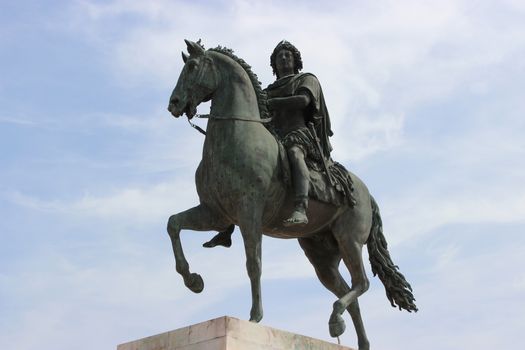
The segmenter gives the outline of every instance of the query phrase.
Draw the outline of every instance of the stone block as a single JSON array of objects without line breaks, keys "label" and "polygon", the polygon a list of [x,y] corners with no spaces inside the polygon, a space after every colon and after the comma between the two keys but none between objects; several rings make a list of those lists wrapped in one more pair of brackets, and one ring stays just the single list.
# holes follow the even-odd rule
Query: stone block
[{"label": "stone block", "polygon": [[351,348],[309,337],[288,332],[230,317],[225,316],[219,318],[145,338],[118,345],[117,350],[353,350]]}]

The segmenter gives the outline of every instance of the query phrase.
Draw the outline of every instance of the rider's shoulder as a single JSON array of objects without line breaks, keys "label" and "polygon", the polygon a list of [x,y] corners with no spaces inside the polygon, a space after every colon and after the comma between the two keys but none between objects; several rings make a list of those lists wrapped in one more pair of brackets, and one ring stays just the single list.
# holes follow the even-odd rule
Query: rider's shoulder
[{"label": "rider's shoulder", "polygon": [[311,73],[306,72],[304,73],[300,73],[296,75],[295,84],[295,90],[298,91],[302,89],[305,89],[315,96],[317,95],[317,94],[320,90],[321,89],[320,84],[316,76]]},{"label": "rider's shoulder", "polygon": [[316,77],[313,73],[309,72],[301,72],[296,75],[298,77],[312,77],[316,78]]},{"label": "rider's shoulder", "polygon": [[314,74],[307,72],[302,72],[304,73],[300,73],[295,76],[295,80],[298,82],[310,84],[315,84],[315,85],[319,84],[319,82],[317,78]]}]

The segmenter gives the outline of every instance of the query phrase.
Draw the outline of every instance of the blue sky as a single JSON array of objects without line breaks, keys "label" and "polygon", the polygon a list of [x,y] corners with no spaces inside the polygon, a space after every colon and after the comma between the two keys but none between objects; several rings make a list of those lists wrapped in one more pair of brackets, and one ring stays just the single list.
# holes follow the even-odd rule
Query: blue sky
[{"label": "blue sky", "polygon": [[[182,238],[192,269],[202,274],[206,287],[201,295],[192,295],[176,272],[165,226],[168,217],[199,202],[192,181],[204,140],[181,119],[174,120],[165,108],[182,66],[179,52],[186,49],[183,39],[202,39],[205,47],[228,46],[249,63],[265,87],[273,81],[268,57],[276,44],[285,37],[303,52],[304,70],[316,74],[322,84],[335,131],[333,157],[363,178],[379,203],[392,256],[413,287],[420,312],[414,315],[391,309],[382,286],[366,266],[372,285],[360,301],[369,337],[374,349],[487,349],[516,346],[525,325],[525,257],[525,137],[525,7],[522,1],[401,1],[302,3],[275,1],[114,1],[0,2],[0,347],[8,349],[114,349],[117,344],[225,315],[248,319],[250,295],[242,244],[237,231],[232,249],[206,250],[200,247],[213,233],[184,232]],[[263,299],[266,325],[329,340],[327,323],[334,297],[321,286],[295,240],[263,239]],[[357,345],[349,316],[345,315],[348,328],[341,341],[348,346]],[[206,114],[207,104],[198,109]]]}]

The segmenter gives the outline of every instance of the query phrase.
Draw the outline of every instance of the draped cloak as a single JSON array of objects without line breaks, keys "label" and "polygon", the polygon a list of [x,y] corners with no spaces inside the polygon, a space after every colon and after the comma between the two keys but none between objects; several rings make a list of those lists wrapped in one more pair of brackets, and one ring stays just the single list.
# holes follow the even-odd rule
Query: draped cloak
[{"label": "draped cloak", "polygon": [[[265,90],[269,98],[289,97],[305,92],[310,96],[310,102],[305,111],[305,125],[313,121],[321,149],[328,166],[328,174],[324,171],[321,158],[312,162],[307,154],[306,162],[310,170],[309,175],[310,180],[309,195],[318,200],[339,206],[346,203],[352,207],[357,203],[353,195],[353,180],[344,166],[332,160],[330,156],[332,149],[329,139],[333,134],[329,116],[320,84],[317,78],[312,73],[302,73],[284,77],[269,85]],[[312,136],[308,137],[311,148],[315,149],[315,141],[308,128],[302,127],[285,135],[283,135],[275,124],[278,137],[286,142],[287,136],[293,134],[292,138],[304,139],[299,134]],[[335,183],[331,187],[324,177],[329,175]],[[290,175],[284,175],[285,180]],[[314,154],[309,155],[315,158]],[[315,151],[311,153],[320,153]]]},{"label": "draped cloak", "polygon": [[313,122],[319,139],[324,158],[329,160],[332,149],[329,139],[333,134],[329,116],[321,86],[317,78],[312,73],[300,73],[279,79],[268,86],[265,90],[269,98],[286,97],[297,95],[304,91],[309,95],[311,101],[305,112],[305,125],[309,122]]}]

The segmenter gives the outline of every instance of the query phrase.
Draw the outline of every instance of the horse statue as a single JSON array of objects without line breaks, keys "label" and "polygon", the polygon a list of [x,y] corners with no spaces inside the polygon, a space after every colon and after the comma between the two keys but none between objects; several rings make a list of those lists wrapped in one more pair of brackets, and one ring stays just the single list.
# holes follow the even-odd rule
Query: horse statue
[{"label": "horse statue", "polygon": [[[175,258],[177,272],[182,275],[185,285],[195,293],[202,292],[204,284],[200,274],[191,273],[180,240],[180,230],[211,231],[225,231],[235,224],[239,227],[244,242],[247,270],[251,285],[252,301],[249,321],[258,322],[264,317],[261,296],[261,248],[262,234],[278,238],[297,238],[322,284],[338,298],[329,317],[329,332],[332,337],[337,337],[345,331],[345,323],[341,315],[346,309],[350,314],[357,334],[359,350],[366,350],[370,348],[361,317],[358,299],[369,287],[362,259],[362,247],[367,245],[373,273],[382,281],[391,304],[407,311],[417,311],[410,285],[391,260],[384,235],[378,206],[365,185],[356,175],[350,173],[354,188],[355,205],[336,206],[311,199],[308,211],[309,222],[303,226],[284,227],[283,221],[293,208],[294,197],[292,191],[282,178],[284,164],[280,159],[279,142],[264,124],[261,114],[267,116],[266,97],[257,78],[245,61],[235,56],[231,50],[221,47],[205,50],[200,44],[186,40],[188,54],[182,53],[184,66],[169,101],[168,109],[176,119],[184,114],[190,119],[196,115],[196,108],[201,102],[211,100],[202,159],[196,171],[196,187],[201,204],[170,217],[167,227]],[[341,259],[351,274],[351,287],[345,282],[338,269]]]}]

